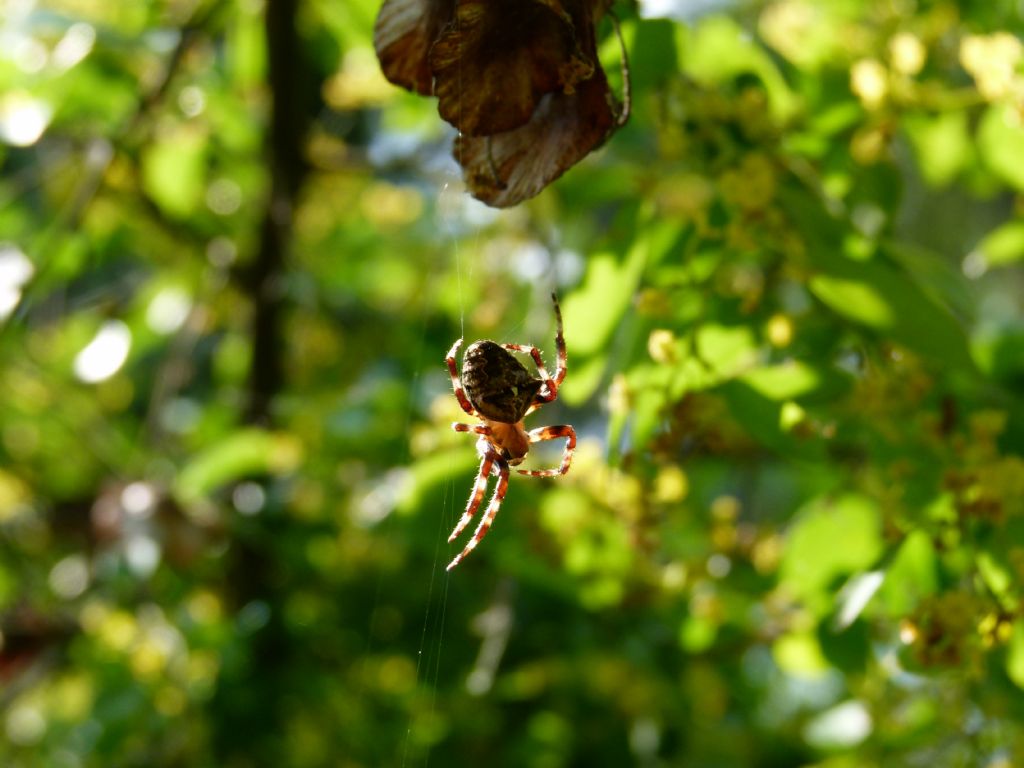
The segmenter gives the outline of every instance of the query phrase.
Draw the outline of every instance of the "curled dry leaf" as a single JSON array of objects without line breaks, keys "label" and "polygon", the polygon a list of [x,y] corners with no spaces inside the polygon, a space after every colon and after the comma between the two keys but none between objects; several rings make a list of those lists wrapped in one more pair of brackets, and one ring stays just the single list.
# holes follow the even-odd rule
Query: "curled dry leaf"
[{"label": "curled dry leaf", "polygon": [[453,18],[456,0],[385,0],[378,15],[374,30],[374,46],[384,75],[390,82],[423,95],[432,95],[434,73],[430,69],[429,52],[443,27]]},{"label": "curled dry leaf", "polygon": [[589,79],[594,74],[596,57],[581,51],[575,19],[585,20],[583,0],[458,0],[454,21],[445,28],[430,51],[430,65],[435,77],[435,93],[438,97],[440,116],[467,136],[483,136],[509,131],[528,122],[544,94],[556,92],[572,93],[579,82]]},{"label": "curled dry leaf", "polygon": [[603,0],[574,0],[571,8],[578,46],[584,57],[596,62],[592,75],[570,89],[545,94],[527,123],[513,130],[485,137],[461,136],[456,140],[454,155],[462,167],[467,187],[473,196],[494,207],[509,207],[534,196],[605,141],[624,119],[597,58],[595,24],[607,6]]},{"label": "curled dry leaf", "polygon": [[[595,25],[608,8],[609,0],[386,0],[376,22],[374,44],[385,75],[391,82],[423,94],[437,94],[441,116],[461,131],[454,148],[470,193],[495,208],[514,205],[535,195],[599,145],[625,120],[611,92],[597,56]],[[624,61],[624,77],[628,91],[628,75]]]},{"label": "curled dry leaf", "polygon": [[511,131],[486,137],[459,136],[456,140],[454,154],[462,167],[467,187],[473,196],[494,207],[508,207],[534,196],[604,141],[616,125],[616,109],[603,71],[599,70],[570,94],[558,92],[544,95],[528,124]]}]

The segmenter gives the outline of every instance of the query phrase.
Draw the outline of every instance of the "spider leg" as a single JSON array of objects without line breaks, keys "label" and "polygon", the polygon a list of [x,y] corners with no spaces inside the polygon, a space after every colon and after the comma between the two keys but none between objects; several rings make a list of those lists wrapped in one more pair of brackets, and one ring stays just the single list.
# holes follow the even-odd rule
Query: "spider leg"
[{"label": "spider leg", "polygon": [[557,393],[557,387],[561,385],[565,378],[567,370],[566,365],[567,359],[566,346],[564,338],[562,317],[556,293],[552,293],[551,296],[553,301],[556,320],[556,337],[555,339],[557,352],[556,371],[553,380],[553,393]]},{"label": "spider leg", "polygon": [[482,452],[480,467],[464,512],[448,538],[449,543],[455,540],[468,524],[482,503],[495,456],[493,449]]},{"label": "spider leg", "polygon": [[544,386],[536,396],[534,403],[531,408],[539,407],[539,405],[555,400],[557,389],[550,375],[545,366],[539,349],[531,345],[521,344],[502,344],[501,346],[507,350],[525,353],[530,355],[534,361]]},{"label": "spider leg", "polygon": [[[507,462],[492,450],[489,455],[493,464],[492,469],[499,477],[492,497],[487,508],[480,521],[471,539],[464,548],[451,562],[445,569],[450,571],[475,548],[489,530],[499,510],[507,489],[509,478],[509,466]],[[460,525],[464,524],[460,519]]]},{"label": "spider leg", "polygon": [[567,439],[561,463],[558,468],[542,470],[516,470],[521,474],[536,477],[551,477],[565,474],[569,468],[577,440],[574,428],[568,425],[542,427],[532,430],[528,434],[530,443],[563,438]]},{"label": "spider leg", "polygon": [[473,417],[480,416],[470,403],[462,386],[456,364],[456,359],[458,350],[463,341],[460,337],[452,346],[446,356],[446,362],[450,375],[454,393],[462,409],[469,415]]},{"label": "spider leg", "polygon": [[458,422],[453,422],[451,426],[454,431],[459,432],[472,432],[482,436],[486,436],[492,434],[492,430],[489,426],[482,424],[476,424],[472,425]]},{"label": "spider leg", "polygon": [[542,380],[547,381],[550,379],[550,375],[546,369],[539,349],[532,345],[508,343],[500,345],[507,350],[530,354],[535,363]]},{"label": "spider leg", "polygon": [[555,339],[557,354],[555,374],[552,378],[543,365],[539,350],[526,345],[503,345],[507,348],[530,353],[537,364],[538,369],[545,386],[537,395],[524,416],[533,412],[543,405],[553,401],[557,398],[558,388],[564,380],[567,372],[566,363],[566,346],[564,338],[562,317],[556,293],[552,293],[552,297],[556,319],[556,335]]}]

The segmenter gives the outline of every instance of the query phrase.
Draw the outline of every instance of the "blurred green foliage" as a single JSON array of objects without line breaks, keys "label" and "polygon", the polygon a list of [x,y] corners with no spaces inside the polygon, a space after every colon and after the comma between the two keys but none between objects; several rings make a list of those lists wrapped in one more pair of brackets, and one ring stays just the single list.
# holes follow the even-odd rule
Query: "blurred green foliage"
[{"label": "blurred green foliage", "polygon": [[[0,8],[0,761],[6,766],[625,766],[1009,766],[1024,753],[1024,51],[1021,4],[1012,1],[860,0],[619,4],[632,65],[633,119],[600,150],[530,203],[498,214],[464,196],[433,103],[390,88],[378,73],[371,42],[376,0],[305,0],[294,20],[306,66],[294,89],[310,93],[300,187],[276,209],[279,173],[264,17],[288,2],[24,0]],[[456,337],[533,343],[554,356],[550,290],[562,296],[570,373],[558,401],[531,417],[530,425],[573,423],[582,437],[570,474],[550,481],[514,476],[494,529],[450,576],[445,538],[464,506],[476,467],[471,438],[447,427],[461,417],[442,360]],[[269,269],[260,256],[275,223],[292,216],[286,240]],[[603,25],[605,66],[618,89],[616,40]],[[266,353],[283,375],[263,380]]]}]

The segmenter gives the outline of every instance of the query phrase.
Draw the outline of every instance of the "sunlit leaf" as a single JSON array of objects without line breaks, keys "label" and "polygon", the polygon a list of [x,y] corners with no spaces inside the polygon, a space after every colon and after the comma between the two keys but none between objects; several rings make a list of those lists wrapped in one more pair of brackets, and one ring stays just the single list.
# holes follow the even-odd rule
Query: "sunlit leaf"
[{"label": "sunlit leaf", "polygon": [[977,246],[977,250],[984,256],[985,262],[988,266],[999,266],[1011,264],[1024,260],[1024,221],[1010,221],[995,229],[985,236]]},{"label": "sunlit leaf", "polygon": [[789,429],[784,417],[786,405],[763,395],[749,384],[740,379],[735,379],[727,382],[718,389],[723,395],[735,420],[750,437],[776,452],[793,458],[813,456],[821,451],[823,447],[819,441],[798,437]]},{"label": "sunlit leaf", "polygon": [[1010,104],[993,106],[986,111],[979,126],[977,139],[979,151],[989,170],[998,177],[1018,190],[1024,190],[1024,128],[1021,124],[1020,114]]},{"label": "sunlit leaf", "polygon": [[[813,294],[838,314],[875,331],[889,335],[914,350],[952,367],[970,369],[973,365],[968,351],[964,330],[952,314],[921,291],[912,278],[880,257],[857,261],[842,254],[840,248],[838,223],[806,194],[788,191],[785,195],[789,209],[803,224],[813,243],[809,257],[815,272],[808,284]],[[813,217],[815,209],[822,215]]]},{"label": "sunlit leaf", "polygon": [[174,490],[177,497],[184,503],[193,502],[227,484],[254,475],[286,473],[294,469],[302,458],[302,447],[294,437],[286,433],[275,433],[257,429],[246,429],[234,433],[197,454],[183,467],[178,475]]},{"label": "sunlit leaf", "polygon": [[155,142],[145,148],[142,159],[142,177],[143,187],[159,206],[171,215],[184,217],[194,212],[202,202],[205,193],[207,138],[201,131],[182,129]]},{"label": "sunlit leaf", "polygon": [[905,616],[913,609],[921,598],[932,594],[938,589],[938,577],[936,553],[930,537],[924,530],[918,530],[910,533],[900,545],[893,560],[885,570],[885,578],[879,592],[879,600],[891,616]]},{"label": "sunlit leaf", "polygon": [[1006,670],[1009,677],[1018,687],[1024,689],[1024,620],[1019,619],[1013,623],[1013,628],[1006,659]]},{"label": "sunlit leaf", "polygon": [[1009,601],[1013,599],[1014,586],[1012,572],[1007,563],[1000,562],[995,552],[984,551],[979,553],[976,560],[979,574],[993,595],[1000,599]]},{"label": "sunlit leaf", "polygon": [[799,511],[787,535],[786,547],[780,571],[780,582],[794,594],[803,598],[819,608],[827,608],[827,602],[820,601],[826,591],[839,578],[872,566],[882,551],[880,511],[873,501],[862,495],[846,494],[834,498],[822,497],[812,500]]},{"label": "sunlit leaf", "polygon": [[757,349],[754,335],[750,327],[745,325],[724,325],[716,323],[706,323],[699,326],[696,333],[696,348],[702,360],[721,376],[731,376],[751,367],[757,361]]},{"label": "sunlit leaf", "polygon": [[942,186],[953,180],[971,158],[972,145],[968,131],[967,114],[960,111],[951,111],[934,115],[911,115],[906,118],[905,126],[916,153],[921,171],[926,181],[935,186]]},{"label": "sunlit leaf", "polygon": [[[441,514],[444,510],[462,510],[470,492],[479,460],[472,448],[468,447],[457,452],[442,452],[415,464],[399,492],[395,507],[401,512],[407,514],[421,511],[430,514]],[[473,439],[467,435],[466,440],[471,445]]]},{"label": "sunlit leaf", "polygon": [[[670,385],[674,376],[672,369],[662,366],[643,365],[636,368],[629,373],[628,382],[631,392],[628,416],[630,445],[634,451],[647,444],[655,433],[664,416],[663,411],[669,401]],[[614,430],[610,435],[613,443],[618,444],[618,435]]]},{"label": "sunlit leaf", "polygon": [[799,633],[795,632],[782,635],[773,643],[772,648],[773,657],[781,669],[797,677],[806,678],[818,678],[828,670],[828,663],[815,636],[809,633]]},{"label": "sunlit leaf", "polygon": [[741,75],[753,74],[759,77],[767,90],[772,112],[777,119],[785,119],[796,107],[796,100],[778,69],[767,52],[752,43],[748,34],[733,19],[716,15],[705,19],[691,29],[682,57],[684,70],[699,82],[711,85],[726,83]]},{"label": "sunlit leaf", "polygon": [[764,367],[752,370],[740,377],[745,383],[761,394],[773,400],[787,400],[807,395],[822,384],[822,374],[817,370],[799,361],[791,361],[780,365]]},{"label": "sunlit leaf", "polygon": [[896,310],[877,286],[867,280],[854,277],[844,277],[822,274],[811,279],[810,287],[817,297],[837,311],[860,323],[881,331],[891,331],[896,323]]},{"label": "sunlit leaf", "polygon": [[575,354],[585,357],[591,356],[604,348],[631,302],[649,251],[641,239],[622,260],[609,253],[593,255],[590,259],[582,287],[567,297],[563,304],[565,323]]},{"label": "sunlit leaf", "polygon": [[688,652],[699,653],[705,651],[713,645],[717,635],[718,627],[706,617],[689,616],[685,619],[680,628],[679,635],[679,641],[682,648]]},{"label": "sunlit leaf", "polygon": [[257,88],[265,73],[266,63],[266,51],[261,18],[257,13],[241,12],[232,15],[225,42],[226,56],[232,81],[237,88]]}]

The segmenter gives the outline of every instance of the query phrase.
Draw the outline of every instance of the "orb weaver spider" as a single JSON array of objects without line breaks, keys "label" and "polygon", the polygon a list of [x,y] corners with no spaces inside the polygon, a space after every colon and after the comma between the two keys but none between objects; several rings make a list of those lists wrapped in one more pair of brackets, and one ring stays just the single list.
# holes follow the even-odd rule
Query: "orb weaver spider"
[{"label": "orb weaver spider", "polygon": [[[575,429],[568,425],[546,426],[527,431],[524,426],[524,418],[555,399],[566,374],[566,350],[560,309],[556,295],[552,293],[556,323],[557,362],[554,377],[549,374],[536,346],[521,344],[501,344],[487,340],[474,342],[465,350],[460,377],[455,360],[463,339],[458,339],[447,353],[446,360],[455,396],[464,412],[482,422],[478,424],[452,423],[455,432],[471,432],[479,435],[475,446],[482,461],[465,510],[448,539],[450,544],[461,534],[481,506],[491,473],[498,477],[493,495],[471,539],[446,568],[449,572],[476,547],[489,530],[506,494],[511,466],[520,465],[533,443],[566,438],[561,464],[558,468],[538,470],[517,469],[520,474],[535,477],[550,477],[564,474],[568,471],[576,444]],[[511,352],[529,353],[535,364],[540,378],[533,376]]]}]

